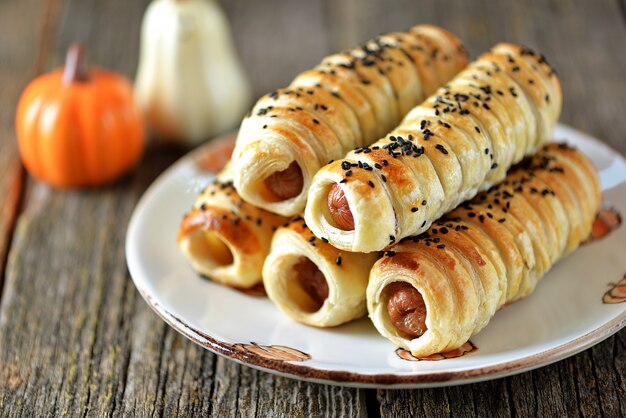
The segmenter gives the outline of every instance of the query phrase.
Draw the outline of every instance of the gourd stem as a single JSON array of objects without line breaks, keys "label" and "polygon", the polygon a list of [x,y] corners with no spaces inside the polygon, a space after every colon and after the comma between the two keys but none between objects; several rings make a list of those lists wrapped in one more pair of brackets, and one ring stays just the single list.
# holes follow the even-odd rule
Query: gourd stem
[{"label": "gourd stem", "polygon": [[85,59],[84,46],[78,42],[74,42],[69,47],[67,51],[63,78],[66,83],[79,82],[87,82],[89,79],[89,71]]}]

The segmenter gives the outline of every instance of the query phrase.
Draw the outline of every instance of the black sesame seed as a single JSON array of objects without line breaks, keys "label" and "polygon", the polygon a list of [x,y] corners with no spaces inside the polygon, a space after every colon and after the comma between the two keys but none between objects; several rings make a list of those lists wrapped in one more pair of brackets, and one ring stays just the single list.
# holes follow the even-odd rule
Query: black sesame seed
[{"label": "black sesame seed", "polygon": [[341,256],[338,256],[335,261],[336,265],[340,266],[342,261],[341,258]]},{"label": "black sesame seed", "polygon": [[434,147],[444,154],[448,155],[448,152],[443,145],[439,144],[438,144]]},{"label": "black sesame seed", "polygon": [[444,249],[445,248],[445,244],[438,244],[436,248],[440,249]]},{"label": "black sesame seed", "polygon": [[329,243],[329,240],[327,238],[323,237],[321,239],[324,243],[328,244],[326,243]]},{"label": "black sesame seed", "polygon": [[353,170],[348,170],[344,173],[346,177],[347,177],[351,176],[353,172],[351,171]]},{"label": "black sesame seed", "polygon": [[368,184],[369,186],[373,188],[375,187],[374,183],[370,180],[369,179]]},{"label": "black sesame seed", "polygon": [[417,207],[412,207],[411,210],[411,212],[415,213],[416,212],[419,210]]},{"label": "black sesame seed", "polygon": [[424,206],[428,203],[427,202],[426,200],[422,200],[421,205]]},{"label": "black sesame seed", "polygon": [[474,127],[476,132],[478,133],[482,133],[481,132],[478,126],[476,126]]}]

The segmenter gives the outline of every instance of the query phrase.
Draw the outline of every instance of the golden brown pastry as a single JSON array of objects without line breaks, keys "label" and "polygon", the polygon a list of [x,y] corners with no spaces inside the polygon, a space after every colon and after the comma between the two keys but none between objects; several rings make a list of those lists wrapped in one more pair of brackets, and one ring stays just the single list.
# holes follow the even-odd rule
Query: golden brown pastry
[{"label": "golden brown pastry", "polygon": [[316,235],[327,239],[336,247],[344,250],[365,252],[381,250],[405,237],[421,233],[436,219],[462,202],[503,179],[508,168],[550,140],[561,109],[561,92],[558,78],[543,56],[524,47],[508,44],[500,44],[471,64],[447,85],[441,88],[425,102],[412,110],[395,130],[371,146],[358,147],[343,158],[325,166],[314,176],[305,211],[305,220]]},{"label": "golden brown pastry", "polygon": [[215,281],[235,288],[246,289],[253,287],[261,282],[262,265],[269,251],[272,236],[277,227],[285,222],[286,218],[271,213],[244,202],[233,186],[228,166],[218,177],[216,182],[206,187],[196,201],[191,211],[186,214],[180,225],[177,241],[182,251],[197,272]]},{"label": "golden brown pastry", "polygon": [[270,252],[263,267],[263,284],[269,297],[283,313],[295,320],[310,325],[321,327],[328,327],[338,325],[366,315],[365,294],[369,272],[379,255],[352,253],[338,250],[327,243],[315,237],[306,226],[300,216],[284,227],[279,228],[274,235]]},{"label": "golden brown pastry", "polygon": [[413,238],[408,238],[388,251],[373,267],[367,291],[368,313],[378,331],[395,344],[411,351],[414,356],[425,356],[458,348],[486,325],[498,309],[531,293],[539,280],[560,258],[574,250],[589,234],[601,201],[601,187],[594,167],[581,153],[565,145],[552,144],[545,147],[535,156],[514,167],[503,182],[462,205],[433,224],[425,233]]},{"label": "golden brown pastry", "polygon": [[303,211],[312,177],[322,165],[332,159],[339,158],[354,147],[372,143],[394,127],[410,110],[467,65],[467,55],[459,40],[447,31],[431,25],[419,25],[407,31],[382,35],[354,49],[326,57],[316,68],[299,74],[288,88],[280,89],[262,97],[242,123],[233,156],[234,182],[242,197],[249,202],[272,212],[287,216],[295,216]]}]

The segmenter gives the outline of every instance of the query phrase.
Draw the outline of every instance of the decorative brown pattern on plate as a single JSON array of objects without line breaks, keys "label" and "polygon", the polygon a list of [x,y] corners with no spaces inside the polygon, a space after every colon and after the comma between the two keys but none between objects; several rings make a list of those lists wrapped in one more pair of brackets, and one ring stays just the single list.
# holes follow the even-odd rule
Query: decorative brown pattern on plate
[{"label": "decorative brown pattern on plate", "polygon": [[626,272],[621,281],[617,283],[609,283],[609,285],[613,287],[604,293],[602,300],[604,304],[615,304],[622,303],[626,301]]},{"label": "decorative brown pattern on plate", "polygon": [[445,353],[439,353],[433,354],[429,356],[423,357],[416,357],[412,355],[410,351],[402,348],[399,348],[395,350],[396,355],[400,358],[407,361],[435,361],[447,359],[460,357],[478,350],[478,348],[470,341],[468,341],[459,348]]},{"label": "decorative brown pattern on plate", "polygon": [[310,360],[312,357],[308,354],[296,349],[290,347],[279,345],[269,345],[271,346],[260,345],[252,341],[250,344],[234,344],[234,348],[246,351],[270,360],[283,361],[303,361]]},{"label": "decorative brown pattern on plate", "polygon": [[615,208],[607,206],[600,210],[596,217],[592,226],[591,236],[585,240],[582,244],[585,245],[604,238],[610,233],[620,227],[622,223],[622,216]]},{"label": "decorative brown pattern on plate", "polygon": [[199,149],[194,154],[194,161],[199,170],[208,172],[217,173],[223,168],[230,159],[235,146],[236,133],[233,133],[212,141]]}]

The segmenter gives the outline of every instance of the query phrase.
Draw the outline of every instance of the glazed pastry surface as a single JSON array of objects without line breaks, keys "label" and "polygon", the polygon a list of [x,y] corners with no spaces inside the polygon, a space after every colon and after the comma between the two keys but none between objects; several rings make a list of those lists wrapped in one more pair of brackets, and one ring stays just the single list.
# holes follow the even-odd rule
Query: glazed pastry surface
[{"label": "glazed pastry surface", "polygon": [[185,216],[179,227],[177,242],[182,251],[196,272],[217,282],[237,288],[247,289],[261,283],[261,272],[263,263],[269,251],[272,236],[277,227],[285,222],[286,218],[271,213],[244,202],[233,186],[229,165],[218,176],[216,182],[206,187],[197,199],[193,207]]},{"label": "glazed pastry surface", "polygon": [[247,202],[281,215],[294,216],[303,212],[312,176],[329,160],[340,158],[355,147],[370,144],[394,128],[408,112],[464,68],[468,61],[465,49],[456,37],[443,29],[430,25],[419,25],[407,31],[382,35],[352,50],[328,56],[314,69],[299,74],[287,88],[279,89],[260,98],[241,125],[233,157],[234,185]]},{"label": "glazed pastry surface", "polygon": [[341,159],[324,166],[313,178],[305,211],[305,220],[316,235],[327,239],[338,248],[350,251],[368,252],[381,250],[407,237],[426,231],[432,222],[464,201],[504,179],[507,169],[527,155],[531,155],[550,140],[561,110],[561,92],[558,77],[543,56],[524,47],[510,44],[499,44],[472,63],[449,83],[408,113],[400,125],[381,140],[369,146],[358,147]]},{"label": "glazed pastry surface", "polygon": [[573,251],[588,237],[602,198],[600,182],[593,166],[583,154],[565,145],[549,144],[537,154],[512,169],[504,181],[447,214],[421,235],[403,240],[373,266],[367,291],[367,303],[369,316],[379,332],[395,344],[409,350],[417,357],[457,349],[482,329],[502,306],[529,295],[543,276],[559,259]]},{"label": "glazed pastry surface", "polygon": [[335,326],[362,317],[366,315],[365,293],[370,269],[380,255],[375,253],[369,254],[352,253],[339,250],[314,236],[307,227],[302,218],[297,218],[284,227],[279,228],[274,235],[270,252],[263,267],[263,283],[269,297],[283,313],[295,320],[310,325],[321,327]]}]

